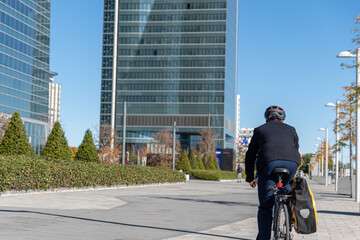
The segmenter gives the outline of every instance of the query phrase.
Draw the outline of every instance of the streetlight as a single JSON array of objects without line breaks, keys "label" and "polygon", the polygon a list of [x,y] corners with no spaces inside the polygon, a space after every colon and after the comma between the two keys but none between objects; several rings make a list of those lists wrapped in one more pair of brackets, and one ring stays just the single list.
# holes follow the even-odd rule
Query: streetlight
[{"label": "streetlight", "polygon": [[328,186],[328,127],[324,128],[320,128],[319,130],[321,131],[325,131],[326,135],[326,139],[325,152],[325,185]]},{"label": "streetlight", "polygon": [[123,103],[123,134],[122,138],[123,136],[122,151],[122,164],[125,165],[126,161],[125,162],[126,145],[126,123],[127,115],[127,111],[126,106],[127,108],[127,103],[125,100]]},{"label": "streetlight", "polygon": [[172,170],[175,170],[175,160],[176,144],[176,121],[174,121],[173,130],[173,142],[172,157]]},{"label": "streetlight", "polygon": [[[359,152],[360,148],[360,143],[359,139],[360,133],[360,117],[359,100],[357,97],[356,106],[356,173],[355,194],[355,201],[360,203],[360,156]],[[349,51],[344,51],[340,52],[337,56],[339,58],[356,58],[356,87],[360,87],[360,69],[359,65],[360,61],[360,48],[359,48],[357,49],[356,50],[356,55]]]},{"label": "streetlight", "polygon": [[[312,161],[313,164],[316,164],[315,159],[316,158],[318,149],[316,148],[312,149],[314,150],[314,155]],[[320,166],[319,168],[320,164],[319,162],[318,167],[318,176],[320,176]],[[318,146],[320,144],[315,144],[315,146]],[[310,168],[311,166],[311,161],[310,163]]]},{"label": "streetlight", "polygon": [[319,169],[320,167],[321,166],[321,174],[319,174],[319,176],[323,176],[324,168],[323,164],[324,160],[323,152],[322,149],[323,137],[319,138],[316,138],[316,140],[320,140],[321,142],[321,146],[320,144],[321,148],[320,147],[321,151],[321,165],[319,163]]},{"label": "streetlight", "polygon": [[338,147],[339,139],[339,132],[338,128],[339,120],[339,106],[340,102],[338,101],[337,100],[336,104],[332,103],[328,103],[324,105],[327,107],[336,107],[336,119],[335,123],[336,135],[336,152],[335,169],[336,167],[335,174],[335,191],[338,192],[338,178],[339,160],[339,151],[338,153],[339,145]]},{"label": "streetlight", "polygon": [[[319,159],[318,166],[318,175],[320,178],[320,161]],[[319,147],[319,144],[314,144],[315,147]],[[314,149],[315,153],[316,154],[318,150],[319,149]]]}]

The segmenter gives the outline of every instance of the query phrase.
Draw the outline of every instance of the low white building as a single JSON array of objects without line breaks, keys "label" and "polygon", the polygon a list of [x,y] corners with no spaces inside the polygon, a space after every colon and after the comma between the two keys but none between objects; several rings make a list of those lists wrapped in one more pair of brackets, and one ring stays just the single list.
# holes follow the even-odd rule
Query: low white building
[{"label": "low white building", "polygon": [[61,84],[55,83],[53,77],[57,75],[58,74],[53,72],[50,74],[49,91],[49,123],[51,128],[53,127],[56,121],[60,121],[60,114],[61,94]]},{"label": "low white building", "polygon": [[239,131],[239,136],[237,145],[242,145],[247,147],[248,146],[250,142],[254,132],[254,128],[240,128]]}]

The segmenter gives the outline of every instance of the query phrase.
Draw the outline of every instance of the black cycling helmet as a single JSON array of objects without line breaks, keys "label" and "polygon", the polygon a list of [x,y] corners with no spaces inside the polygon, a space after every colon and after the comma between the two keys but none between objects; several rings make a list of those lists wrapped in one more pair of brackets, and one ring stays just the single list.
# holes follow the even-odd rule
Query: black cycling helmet
[{"label": "black cycling helmet", "polygon": [[281,107],[274,105],[267,108],[264,115],[266,120],[273,118],[276,118],[280,120],[285,120],[286,114],[285,116],[285,112]]}]

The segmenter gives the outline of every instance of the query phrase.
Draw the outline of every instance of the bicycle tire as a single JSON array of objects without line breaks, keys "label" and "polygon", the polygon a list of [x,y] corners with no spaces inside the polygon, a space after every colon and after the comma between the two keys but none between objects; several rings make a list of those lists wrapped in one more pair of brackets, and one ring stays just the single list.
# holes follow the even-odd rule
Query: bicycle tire
[{"label": "bicycle tire", "polygon": [[274,217],[274,229],[273,227],[274,233],[274,239],[277,240],[290,240],[289,220],[289,216],[287,207],[286,206],[285,208],[283,203],[281,203],[276,206]]}]

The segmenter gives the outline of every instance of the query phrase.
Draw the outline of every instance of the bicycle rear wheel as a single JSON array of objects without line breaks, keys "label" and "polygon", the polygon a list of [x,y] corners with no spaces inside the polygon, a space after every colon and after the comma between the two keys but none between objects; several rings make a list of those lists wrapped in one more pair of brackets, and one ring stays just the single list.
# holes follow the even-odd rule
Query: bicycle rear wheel
[{"label": "bicycle rear wheel", "polygon": [[289,221],[289,215],[287,207],[282,203],[280,203],[275,210],[274,219],[274,223],[273,227],[274,233],[274,239],[277,240],[282,240],[282,239],[286,240],[290,240]]}]

